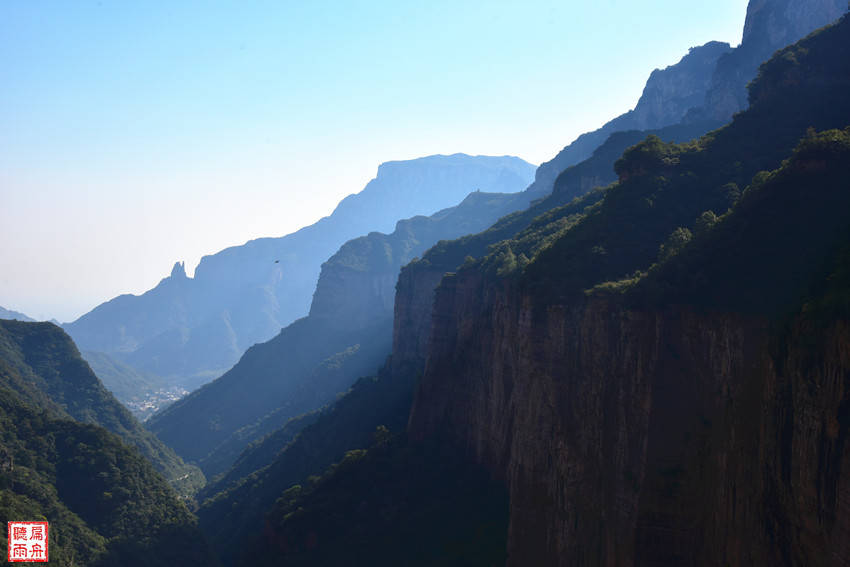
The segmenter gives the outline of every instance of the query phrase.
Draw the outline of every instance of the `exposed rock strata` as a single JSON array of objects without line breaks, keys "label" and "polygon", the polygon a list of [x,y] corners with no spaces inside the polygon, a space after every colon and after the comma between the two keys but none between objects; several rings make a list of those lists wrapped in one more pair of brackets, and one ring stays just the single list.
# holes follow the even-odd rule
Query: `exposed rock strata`
[{"label": "exposed rock strata", "polygon": [[475,461],[485,464],[510,487],[509,565],[850,565],[847,541],[850,512],[850,455],[846,442],[850,425],[850,324],[838,320],[809,348],[807,339],[816,331],[800,317],[783,340],[771,342],[772,333],[764,319],[725,313],[700,312],[686,306],[644,311],[626,309],[610,299],[592,298],[579,305],[536,305],[507,284],[489,288],[476,273],[446,278],[438,289],[427,365],[409,422],[413,437],[439,435],[461,445]]}]

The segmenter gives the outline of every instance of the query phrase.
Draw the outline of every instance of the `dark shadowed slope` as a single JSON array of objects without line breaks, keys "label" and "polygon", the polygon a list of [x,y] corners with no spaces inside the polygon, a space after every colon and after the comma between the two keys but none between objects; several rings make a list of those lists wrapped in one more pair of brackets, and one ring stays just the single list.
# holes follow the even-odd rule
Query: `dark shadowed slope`
[{"label": "dark shadowed slope", "polygon": [[[440,437],[504,479],[511,492],[508,565],[686,564],[847,565],[850,527],[850,446],[847,441],[848,372],[847,247],[850,243],[849,131],[807,132],[808,126],[822,129],[850,124],[850,19],[774,56],[750,91],[752,106],[730,125],[693,144],[670,146],[652,139],[628,151],[618,166],[622,181],[611,188],[602,203],[546,245],[521,239],[508,242],[481,264],[467,266],[443,281],[438,291],[427,365],[409,423],[414,438]],[[737,186],[746,188],[731,213],[723,216]],[[529,253],[530,262],[523,266],[516,258]]]},{"label": "dark shadowed slope", "polygon": [[[196,527],[194,518],[160,474],[135,450],[123,444],[119,438],[99,426],[78,423],[59,412],[24,401],[12,388],[29,380],[0,356],[0,517],[9,520],[32,521],[45,520],[49,522],[49,564],[65,567],[126,566],[215,565],[216,561]],[[0,539],[0,553],[5,559],[7,552],[7,537]],[[176,537],[181,545],[171,545]]]},{"label": "dark shadowed slope", "polygon": [[[426,374],[411,424],[418,436],[436,434],[505,479],[512,492],[508,549],[509,565],[576,565],[606,563],[680,564],[711,556],[710,564],[825,564],[847,562],[850,513],[846,481],[835,475],[848,456],[845,440],[846,352],[831,347],[847,341],[841,331],[821,343],[835,356],[822,373],[810,365],[795,379],[796,367],[810,359],[804,351],[792,356],[788,379],[760,383],[752,391],[764,393],[764,407],[749,405],[745,383],[754,375],[748,359],[734,359],[753,346],[756,358],[775,355],[768,341],[751,340],[733,326],[740,317],[692,328],[669,324],[662,337],[655,336],[663,313],[643,325],[644,314],[607,309],[582,311],[587,287],[652,264],[662,254],[668,268],[694,256],[667,237],[686,225],[699,239],[715,230],[708,208],[723,213],[758,170],[779,167],[810,124],[819,129],[849,123],[846,25],[777,57],[753,91],[754,109],[697,144],[667,145],[654,138],[630,151],[617,167],[623,181],[609,190],[603,202],[586,210],[553,210],[530,223],[527,230],[445,280],[438,295]],[[806,140],[788,165],[770,176],[759,176],[712,242],[714,268],[700,272],[702,260],[690,261],[672,273],[691,281],[676,286],[743,295],[739,304],[752,305],[790,271],[839,286],[808,307],[846,305],[846,269],[816,269],[847,237],[847,132],[832,132]],[[335,481],[313,479],[283,495],[267,519],[263,545],[249,561],[346,564],[332,552],[353,535],[359,549],[384,541],[394,529],[403,540],[415,524],[400,517],[392,527],[372,518],[373,532],[362,526],[370,511],[382,509],[374,487],[377,471],[357,454],[330,475]],[[302,432],[271,465],[205,505],[203,524],[214,532],[244,501],[255,507],[272,480],[284,475],[296,483],[298,463],[348,436],[349,448],[370,446],[369,438],[349,435],[373,413],[392,420],[382,403],[382,379],[355,387],[351,395],[366,394],[359,406],[382,408],[343,420],[344,400]],[[422,344],[411,308],[421,311],[421,289],[433,290],[430,255],[404,271],[396,300],[396,328],[409,346]],[[634,496],[640,473],[640,417],[653,410],[645,500]],[[640,397],[641,372],[654,363],[659,368],[651,404]],[[642,506],[635,529],[619,519],[637,501]],[[376,545],[363,563],[386,561],[386,546]],[[704,370],[716,363],[716,377],[729,388],[718,391]],[[786,263],[774,242],[787,242],[796,261]],[[682,370],[691,358],[714,350],[718,356]],[[749,434],[766,428],[776,431],[762,446]],[[764,282],[740,271],[751,264],[765,273]],[[630,281],[602,285],[595,294],[630,286]],[[783,431],[793,433],[795,442],[777,447]],[[432,481],[419,490],[440,492],[440,480]],[[391,492],[397,478],[390,475],[379,482]],[[805,347],[806,332],[785,344]],[[442,503],[448,516],[463,507]],[[824,220],[818,231],[808,230],[815,218]],[[793,491],[799,478],[807,482],[802,492]],[[716,468],[735,459],[734,471]],[[767,462],[748,461],[768,451]],[[655,290],[670,284],[646,280]],[[820,429],[824,436],[813,439],[808,432]],[[754,429],[747,423],[769,416]],[[795,476],[782,477],[788,463]],[[735,380],[727,380],[730,359]],[[722,529],[728,518],[737,529]],[[796,517],[807,518],[800,532]]]},{"label": "dark shadowed slope", "polygon": [[350,387],[358,377],[373,373],[390,352],[395,285],[400,267],[441,239],[452,238],[487,227],[496,219],[517,207],[514,201],[526,198],[524,194],[493,194],[474,191],[459,205],[428,217],[417,217],[399,222],[392,234],[373,233],[348,242],[324,264],[309,316],[295,322],[270,341],[252,347],[231,371],[148,420],[147,426],[186,459],[197,463],[212,476],[226,470],[248,443],[284,425],[289,418],[319,408]]},{"label": "dark shadowed slope", "polygon": [[[495,212],[502,214],[520,211],[550,191],[560,170],[552,175],[547,190],[541,191],[541,175],[556,165],[555,161],[538,169],[536,181],[523,192],[503,202],[494,202],[503,197],[473,194],[462,206],[434,216],[428,221],[415,219],[400,224],[393,235],[372,234],[348,243],[325,265],[311,309],[311,317],[346,318],[351,321],[332,323],[366,328],[381,318],[380,327],[387,330],[394,293],[393,287],[400,266],[436,242],[479,230],[497,217],[487,216]],[[224,415],[240,415],[236,422],[219,422],[219,408],[229,396],[213,393],[216,389],[208,389],[156,417],[149,426],[192,461],[202,462],[209,459],[209,452],[236,430],[237,436],[227,443],[230,462],[235,458],[234,446],[243,446],[259,434],[265,434],[285,423],[285,418],[299,412],[315,409],[316,405],[300,404],[284,411],[274,409],[276,404],[291,404],[280,395],[288,386],[274,386],[282,391],[268,389],[271,382],[267,374],[280,372],[292,364],[274,365],[269,360],[270,370],[261,371],[261,380],[249,378],[242,363],[221,383],[236,383],[236,376],[252,385],[262,382],[261,392],[272,394],[258,405],[245,400],[238,410],[223,409]],[[677,123],[689,106],[703,100],[716,59],[730,48],[723,44],[713,43],[694,49],[677,64],[652,74],[636,109],[610,123],[603,132],[605,137],[618,128],[666,126],[652,132],[674,141],[689,139],[719,125],[716,121],[682,125]],[[481,255],[489,244],[513,234],[539,213],[614,180],[613,162],[625,148],[643,138],[647,132],[630,130],[597,141],[598,151],[588,150],[589,159],[558,182],[557,195],[538,203],[525,213],[518,212],[503,219],[470,254]],[[365,363],[334,387],[351,384],[359,375],[372,373],[376,366],[367,365],[385,355],[388,344],[388,332],[383,330],[382,348],[372,351],[360,350],[357,358]],[[321,356],[331,356],[352,345],[341,343],[322,351]],[[207,471],[217,473],[223,470],[217,465]],[[461,256],[448,270],[463,261]],[[262,412],[272,412],[270,420]],[[359,289],[357,299],[351,292]],[[197,428],[204,433],[194,435]],[[299,336],[310,332],[298,331]]]},{"label": "dark shadowed slope", "polygon": [[81,422],[99,425],[117,435],[126,443],[137,448],[182,494],[189,494],[203,484],[205,478],[196,467],[187,465],[169,448],[147,430],[107,391],[82,358],[68,335],[53,323],[27,323],[15,321],[0,321],[0,358],[14,373],[3,376],[9,380],[15,379],[14,383],[4,380],[2,384],[13,391],[24,401],[42,409],[50,409],[60,416],[72,418]]}]

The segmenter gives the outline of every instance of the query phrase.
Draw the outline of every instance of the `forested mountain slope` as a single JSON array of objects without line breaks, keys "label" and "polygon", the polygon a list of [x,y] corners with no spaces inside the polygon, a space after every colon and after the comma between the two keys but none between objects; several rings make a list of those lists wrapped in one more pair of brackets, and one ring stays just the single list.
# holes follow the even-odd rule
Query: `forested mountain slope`
[{"label": "forested mountain slope", "polygon": [[[850,242],[848,175],[850,131],[817,131],[850,125],[848,20],[775,55],[751,89],[752,107],[727,126],[692,144],[673,145],[652,138],[628,151],[618,163],[619,182],[597,196],[551,210],[530,223],[526,229],[441,282],[432,320],[428,298],[436,272],[429,258],[453,247],[439,247],[403,271],[396,299],[395,339],[391,367],[415,373],[420,360],[427,360],[409,426],[415,440],[452,448],[500,478],[510,492],[510,526],[505,551],[509,565],[567,565],[617,562],[738,564],[846,564],[850,529],[847,489],[844,398],[850,387],[842,344],[846,342],[846,249]],[[386,450],[379,447],[331,472],[330,479],[287,494],[270,514],[262,546],[247,562],[292,560],[292,564],[345,564],[333,551],[355,531],[353,519],[379,503],[364,480]],[[356,527],[361,546],[387,539],[386,525],[372,533]],[[348,509],[343,525],[316,514]],[[433,326],[430,341],[421,341],[422,312]],[[351,510],[344,505],[360,489],[361,509]],[[376,543],[374,561],[386,561]],[[398,520],[399,535],[412,525]],[[445,503],[444,515],[460,509]]]},{"label": "forested mountain slope", "polygon": [[175,453],[141,425],[104,387],[81,356],[73,342],[62,329],[51,323],[29,323],[2,319],[0,323],[0,358],[8,369],[0,377],[0,384],[10,389],[24,401],[40,409],[52,411],[59,416],[101,426],[120,437],[127,444],[135,447],[185,496],[204,484],[203,474],[195,467],[184,463]]},{"label": "forested mountain slope", "polygon": [[[196,520],[165,479],[139,451],[94,422],[114,427],[127,441],[142,445],[139,449],[151,451],[165,448],[156,440],[141,434],[106,402],[102,399],[103,387],[96,382],[79,356],[67,336],[53,324],[4,321],[0,330],[0,517],[12,521],[49,521],[49,563],[66,566],[217,564],[196,526]],[[174,461],[160,460],[159,465],[174,474],[182,464],[171,451],[165,451]],[[0,552],[6,557],[7,538],[0,539]],[[113,398],[110,403],[130,416]],[[90,423],[81,423],[70,418],[72,414]]]}]

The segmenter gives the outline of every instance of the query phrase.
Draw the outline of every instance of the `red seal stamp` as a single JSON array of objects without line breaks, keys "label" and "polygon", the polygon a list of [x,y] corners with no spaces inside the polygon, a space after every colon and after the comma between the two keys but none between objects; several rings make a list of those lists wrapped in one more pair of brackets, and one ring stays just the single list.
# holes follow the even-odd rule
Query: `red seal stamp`
[{"label": "red seal stamp", "polygon": [[48,522],[20,522],[8,521],[8,562],[48,562]]}]

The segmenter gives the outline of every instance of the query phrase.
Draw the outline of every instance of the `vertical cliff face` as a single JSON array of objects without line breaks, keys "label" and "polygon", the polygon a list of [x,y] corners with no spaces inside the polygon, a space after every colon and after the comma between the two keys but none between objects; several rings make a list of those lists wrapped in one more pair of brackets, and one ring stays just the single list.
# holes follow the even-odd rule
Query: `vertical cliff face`
[{"label": "vertical cliff face", "polygon": [[421,372],[424,367],[430,333],[431,315],[433,305],[434,291],[444,275],[444,270],[432,266],[415,265],[406,267],[402,270],[398,278],[393,327],[393,345],[391,363],[391,371],[394,376],[401,376]]},{"label": "vertical cliff face", "polygon": [[751,0],[748,5],[747,14],[741,45],[732,52],[719,59],[706,95],[704,105],[691,115],[704,119],[728,120],[733,114],[748,107],[747,85],[756,75],[760,64],[767,59],[777,50],[797,41],[813,31],[834,21],[847,11],[847,4],[842,0]]},{"label": "vertical cliff face", "polygon": [[691,108],[702,104],[712,83],[712,76],[719,59],[733,50],[728,44],[714,41],[692,48],[679,62],[664,69],[657,69],[653,71],[635,108],[613,119],[595,131],[584,133],[563,149],[551,160],[540,165],[535,174],[535,180],[528,190],[537,197],[550,193],[559,174],[569,167],[587,160],[613,133],[634,130],[659,129],[679,123]]},{"label": "vertical cliff face", "polygon": [[485,464],[510,486],[509,565],[640,565],[848,564],[847,543],[849,474],[847,438],[850,428],[850,329],[846,320],[833,323],[811,347],[812,325],[800,316],[777,348],[765,319],[720,312],[701,312],[684,306],[652,310],[631,310],[610,299],[594,297],[578,305],[539,305],[507,284],[488,285],[475,273],[445,279],[437,292],[428,364],[410,417],[410,433],[417,438],[439,436],[463,447],[475,461]]},{"label": "vertical cliff face", "polygon": [[[763,68],[752,107],[730,125],[694,145],[675,148],[650,139],[626,153],[617,168],[622,180],[578,220],[550,237],[543,230],[515,237],[444,278],[436,290],[426,362],[408,422],[412,439],[441,439],[492,471],[510,490],[509,565],[850,565],[847,549],[850,473],[850,243],[848,176],[850,129],[806,133],[804,122],[846,128],[847,19],[779,54]],[[745,168],[752,181],[728,213],[713,222],[724,201],[702,201],[729,180],[713,173]],[[663,255],[679,233],[687,235],[678,251]],[[771,162],[777,170],[752,175]],[[786,149],[791,139],[802,137],[794,150]]]},{"label": "vertical cliff face", "polygon": [[624,122],[619,129],[637,129],[644,130],[657,128],[678,123],[689,109],[701,104],[710,85],[713,71],[719,58],[732,50],[729,44],[715,41],[690,49],[688,54],[678,63],[663,70],[657,69],[653,71],[634,110],[617,120]]},{"label": "vertical cliff face", "polygon": [[748,5],[742,43],[755,42],[775,50],[798,40],[812,31],[830,23],[847,11],[847,3],[842,0],[751,0]]}]

